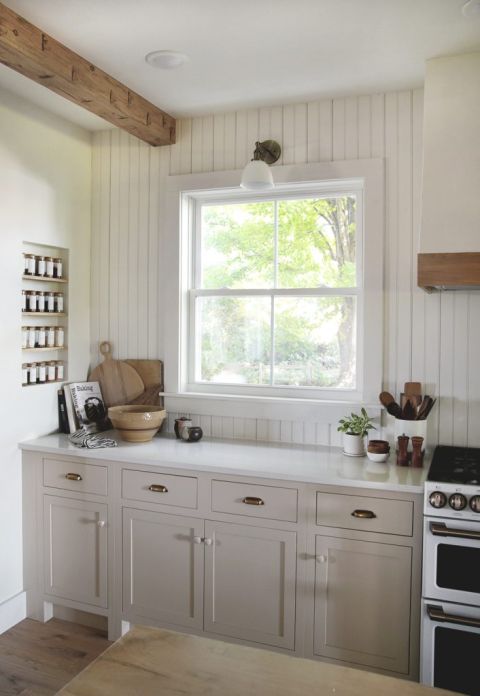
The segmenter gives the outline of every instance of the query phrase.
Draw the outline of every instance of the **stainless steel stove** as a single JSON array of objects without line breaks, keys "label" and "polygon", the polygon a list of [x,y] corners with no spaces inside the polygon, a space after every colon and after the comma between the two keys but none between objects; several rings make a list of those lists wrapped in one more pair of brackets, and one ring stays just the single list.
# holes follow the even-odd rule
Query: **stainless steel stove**
[{"label": "stainless steel stove", "polygon": [[430,685],[474,696],[480,696],[480,682],[478,676],[478,659],[480,655],[480,449],[440,446],[435,450],[425,487],[424,510],[424,524],[421,665],[421,681]]}]

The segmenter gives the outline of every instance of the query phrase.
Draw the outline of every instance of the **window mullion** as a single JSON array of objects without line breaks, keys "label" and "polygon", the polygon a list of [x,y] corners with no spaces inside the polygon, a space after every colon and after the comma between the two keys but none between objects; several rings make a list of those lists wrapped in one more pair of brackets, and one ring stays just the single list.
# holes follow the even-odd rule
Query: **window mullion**
[{"label": "window mullion", "polygon": [[271,343],[271,358],[270,381],[270,386],[273,386],[274,382],[274,375],[275,353],[275,312],[274,314],[275,306],[275,297],[273,292],[271,295],[271,333],[270,337]]}]

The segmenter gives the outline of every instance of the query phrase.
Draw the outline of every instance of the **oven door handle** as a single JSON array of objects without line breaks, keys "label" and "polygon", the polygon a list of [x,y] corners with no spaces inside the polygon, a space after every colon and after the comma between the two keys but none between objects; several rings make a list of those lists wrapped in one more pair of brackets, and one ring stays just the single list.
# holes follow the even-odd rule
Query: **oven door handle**
[{"label": "oven door handle", "polygon": [[466,539],[480,540],[480,530],[479,532],[472,530],[462,529],[448,528],[445,524],[435,523],[430,523],[430,530],[433,535],[447,537],[447,536]]},{"label": "oven door handle", "polygon": [[430,619],[437,622],[446,622],[459,625],[471,627],[480,628],[480,619],[478,619],[460,616],[445,613],[440,606],[427,605],[427,612]]}]

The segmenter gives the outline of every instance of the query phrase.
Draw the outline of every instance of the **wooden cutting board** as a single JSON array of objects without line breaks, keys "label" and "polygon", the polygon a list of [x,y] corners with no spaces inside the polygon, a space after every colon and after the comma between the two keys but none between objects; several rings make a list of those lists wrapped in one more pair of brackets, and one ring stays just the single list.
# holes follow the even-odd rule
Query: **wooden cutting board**
[{"label": "wooden cutting board", "polygon": [[140,376],[145,386],[145,392],[133,400],[133,403],[140,404],[155,405],[159,405],[163,406],[163,397],[159,397],[159,392],[164,392],[163,377],[163,362],[159,360],[139,359],[127,359],[125,362],[136,370]]},{"label": "wooden cutting board", "polygon": [[107,407],[129,403],[138,397],[146,390],[142,379],[137,371],[130,365],[123,361],[113,359],[111,344],[107,341],[103,341],[100,345],[99,349],[105,360],[97,366],[89,375],[89,380],[99,382],[105,402]]}]

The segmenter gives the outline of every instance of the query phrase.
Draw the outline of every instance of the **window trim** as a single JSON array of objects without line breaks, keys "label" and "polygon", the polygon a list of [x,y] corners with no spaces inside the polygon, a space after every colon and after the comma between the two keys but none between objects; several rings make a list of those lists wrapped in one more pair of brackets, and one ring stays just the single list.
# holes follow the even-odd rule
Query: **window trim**
[{"label": "window trim", "polygon": [[[187,290],[188,294],[187,369],[185,377],[186,389],[190,392],[221,394],[235,393],[252,396],[265,396],[282,398],[349,399],[359,399],[363,389],[363,301],[363,227],[364,191],[363,178],[343,180],[287,184],[281,184],[271,191],[259,195],[230,189],[218,191],[182,192],[186,204],[192,206],[192,215],[188,223],[192,225],[190,251],[192,257],[190,267],[191,271]],[[298,386],[275,384],[252,385],[231,383],[208,383],[195,378],[198,367],[196,359],[197,349],[195,341],[199,336],[196,325],[195,301],[198,297],[221,296],[242,297],[278,297],[283,295],[289,297],[303,297],[352,296],[356,298],[356,367],[356,388],[327,388],[315,386]],[[248,203],[253,202],[294,200],[310,198],[345,196],[356,196],[358,229],[356,249],[356,284],[352,287],[316,288],[284,288],[274,287],[262,289],[201,289],[201,218],[202,206],[226,203]]]},{"label": "window trim", "polygon": [[[306,389],[317,392],[309,397],[295,389],[295,397],[302,401],[324,403],[333,402],[374,403],[381,388],[383,347],[383,289],[384,159],[371,159],[313,164],[274,166],[274,177],[278,188],[271,193],[280,195],[285,187],[308,188],[309,184],[313,187],[322,181],[328,181],[333,189],[343,188],[349,181],[362,179],[363,183],[363,261],[363,289],[365,308],[364,318],[369,318],[368,324],[363,322],[365,328],[363,338],[357,347],[358,352],[363,350],[363,371],[358,377],[361,387],[355,391]],[[249,387],[242,387],[242,395],[229,387],[216,391],[209,388],[192,391],[186,378],[188,358],[187,332],[188,300],[187,288],[192,274],[190,247],[192,243],[191,235],[192,195],[210,201],[218,200],[218,190],[222,190],[221,199],[235,193],[239,200],[256,198],[249,192],[244,192],[238,187],[241,171],[231,171],[167,177],[165,231],[163,252],[166,268],[178,269],[178,273],[171,273],[163,279],[165,384],[166,392],[173,395],[222,396],[248,402],[248,396],[256,400],[264,398],[258,395],[263,386],[248,395]],[[276,396],[266,395],[265,400],[282,402],[293,401],[279,385],[274,387]]]}]

